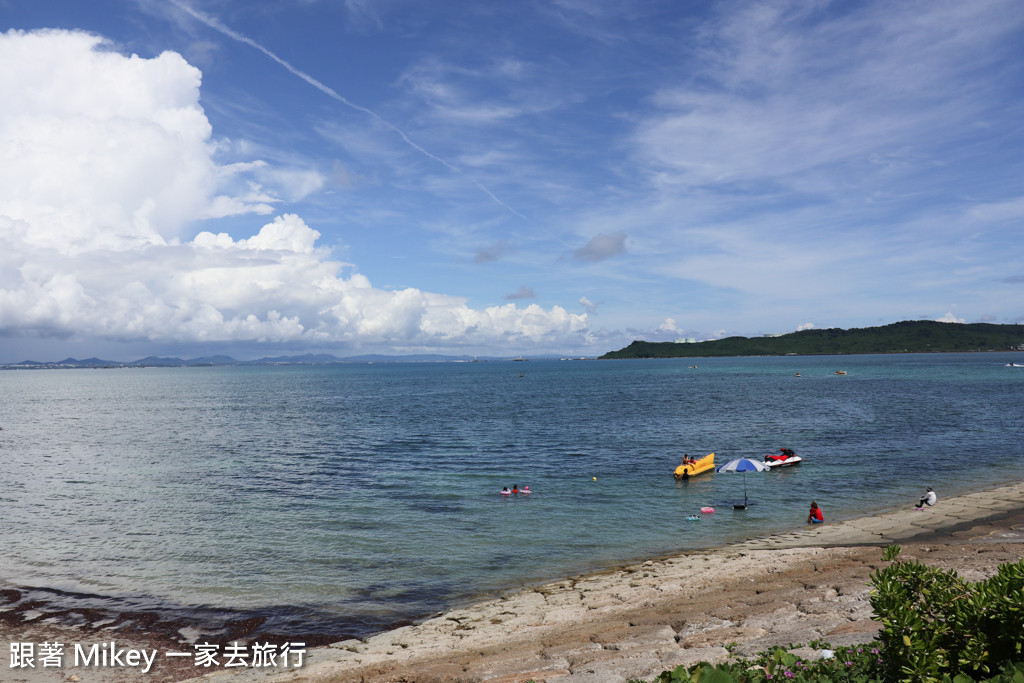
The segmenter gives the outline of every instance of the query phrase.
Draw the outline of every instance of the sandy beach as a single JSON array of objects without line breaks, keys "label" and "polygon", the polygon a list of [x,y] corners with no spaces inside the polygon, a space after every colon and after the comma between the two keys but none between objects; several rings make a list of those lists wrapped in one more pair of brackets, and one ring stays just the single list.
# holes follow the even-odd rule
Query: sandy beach
[{"label": "sandy beach", "polygon": [[[601,683],[651,678],[674,666],[754,654],[772,646],[823,640],[837,646],[869,642],[877,631],[868,601],[870,572],[881,566],[882,548],[893,543],[903,546],[903,554],[934,566],[956,569],[965,579],[978,580],[990,575],[999,564],[1024,558],[1024,483],[949,498],[919,512],[912,507],[753,539],[721,548],[666,557],[543,585],[449,610],[423,622],[360,640],[350,640],[308,650],[302,668],[200,668],[190,661],[159,659],[148,675],[129,668],[4,669],[3,681],[179,681],[194,677],[231,683],[254,681],[463,681]],[[119,647],[147,647],[161,652],[189,647],[125,634],[85,634],[50,628],[45,624],[0,625],[6,643],[65,639],[61,642],[88,643],[117,639]],[[804,656],[817,656],[807,647]]]}]

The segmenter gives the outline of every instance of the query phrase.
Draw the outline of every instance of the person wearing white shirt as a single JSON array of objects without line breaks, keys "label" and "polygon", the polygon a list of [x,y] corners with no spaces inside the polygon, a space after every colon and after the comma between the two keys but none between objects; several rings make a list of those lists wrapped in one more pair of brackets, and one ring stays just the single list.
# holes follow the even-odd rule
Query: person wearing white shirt
[{"label": "person wearing white shirt", "polygon": [[927,487],[927,491],[925,495],[921,498],[917,506],[919,508],[923,508],[925,505],[930,506],[934,506],[937,500],[937,496],[931,487]]}]

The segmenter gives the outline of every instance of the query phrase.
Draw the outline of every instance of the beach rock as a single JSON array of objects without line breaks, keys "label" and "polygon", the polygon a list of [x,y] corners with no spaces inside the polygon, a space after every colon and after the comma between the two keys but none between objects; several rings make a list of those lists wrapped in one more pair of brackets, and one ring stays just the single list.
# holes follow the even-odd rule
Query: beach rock
[{"label": "beach rock", "polygon": [[806,618],[806,615],[800,612],[795,605],[789,604],[784,604],[773,611],[765,614],[761,614],[742,620],[739,625],[745,628],[754,628],[766,630],[783,628],[789,624],[795,624]]},{"label": "beach rock", "polygon": [[607,643],[603,645],[604,649],[622,651],[641,649],[653,650],[659,648],[677,648],[675,631],[669,626],[655,626],[643,628],[632,628],[628,638]]},{"label": "beach rock", "polygon": [[539,670],[537,671],[530,671],[507,675],[495,678],[488,678],[486,683],[527,683],[531,681],[534,683],[554,683],[568,680],[570,673],[568,670]]},{"label": "beach rock", "polygon": [[[542,674],[544,678],[550,679],[560,676],[567,676],[570,672],[570,665],[568,660],[564,658],[552,658],[538,653],[532,656],[523,656],[523,653],[516,653],[515,657],[506,657],[488,656],[482,663],[470,665],[467,672],[480,679],[488,681],[519,680],[538,680],[538,675]],[[528,678],[520,678],[527,674]]]},{"label": "beach rock", "polygon": [[746,657],[753,657],[759,653],[780,645],[787,645],[793,643],[805,643],[822,638],[821,631],[809,628],[801,630],[789,630],[774,632],[761,637],[736,641],[736,645],[732,649],[732,655]]},{"label": "beach rock", "polygon": [[562,680],[568,683],[622,683],[623,681],[652,678],[665,669],[659,658],[649,654],[637,655],[625,657],[612,653],[606,653],[604,657],[576,665],[570,669],[570,676]]},{"label": "beach rock", "polygon": [[574,657],[588,652],[599,651],[603,649],[600,644],[593,642],[581,643],[565,644],[545,647],[544,651],[544,655],[553,659]]},{"label": "beach rock", "polygon": [[844,646],[866,643],[876,639],[882,626],[880,622],[867,618],[854,621],[850,621],[824,633],[823,638],[833,645]]},{"label": "beach rock", "polygon": [[664,670],[672,670],[679,666],[689,667],[701,662],[707,662],[713,664],[718,664],[727,661],[731,655],[725,647],[717,646],[682,648],[663,654],[661,660]]},{"label": "beach rock", "polygon": [[801,660],[808,661],[814,661],[820,659],[821,654],[821,650],[807,646],[800,647],[789,650],[789,653]]},{"label": "beach rock", "polygon": [[717,628],[679,638],[679,646],[687,648],[697,648],[713,646],[723,647],[732,643],[749,641],[767,634],[766,630],[762,628],[750,628],[731,627],[727,628]]},{"label": "beach rock", "polygon": [[356,653],[360,652],[365,648],[365,644],[363,641],[356,639],[349,639],[337,642],[329,645],[330,648]]},{"label": "beach rock", "polygon": [[714,618],[706,614],[694,614],[688,616],[687,620],[681,620],[674,625],[680,638],[696,633],[703,632],[711,629],[728,627],[734,625],[730,621]]},{"label": "beach rock", "polygon": [[578,604],[570,606],[550,608],[543,614],[543,623],[550,625],[572,623],[578,619],[582,611],[581,606]]}]

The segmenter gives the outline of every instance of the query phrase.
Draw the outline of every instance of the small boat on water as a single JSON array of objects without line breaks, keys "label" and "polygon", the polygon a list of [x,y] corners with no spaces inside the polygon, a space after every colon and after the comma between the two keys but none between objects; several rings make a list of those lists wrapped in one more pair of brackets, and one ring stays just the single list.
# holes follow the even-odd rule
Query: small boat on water
[{"label": "small boat on water", "polygon": [[786,448],[782,448],[778,454],[769,454],[764,456],[764,464],[773,469],[781,467],[796,465],[802,462],[802,458],[795,453],[792,449]]},{"label": "small boat on water", "polygon": [[844,370],[836,370],[834,374],[837,375],[847,375],[847,372]]},{"label": "small boat on water", "polygon": [[687,458],[675,469],[674,474],[676,478],[685,480],[697,475],[714,470],[714,452],[698,459]]}]

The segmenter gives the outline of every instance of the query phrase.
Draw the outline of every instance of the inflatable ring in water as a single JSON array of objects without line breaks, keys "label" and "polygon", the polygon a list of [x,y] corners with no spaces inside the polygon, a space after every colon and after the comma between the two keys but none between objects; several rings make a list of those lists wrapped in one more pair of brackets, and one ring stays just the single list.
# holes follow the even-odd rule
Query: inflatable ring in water
[{"label": "inflatable ring in water", "polygon": [[703,507],[699,510],[704,514],[710,514],[715,512],[714,508],[712,507]]}]

